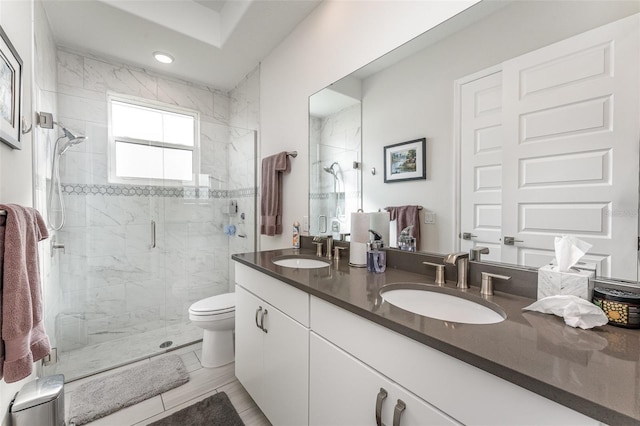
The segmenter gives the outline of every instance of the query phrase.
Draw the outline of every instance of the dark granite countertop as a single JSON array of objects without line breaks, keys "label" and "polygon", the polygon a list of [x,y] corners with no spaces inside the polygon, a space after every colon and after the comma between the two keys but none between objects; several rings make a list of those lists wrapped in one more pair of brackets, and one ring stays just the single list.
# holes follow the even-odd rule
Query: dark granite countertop
[{"label": "dark granite countertop", "polygon": [[[406,336],[607,424],[615,425],[640,424],[640,331],[606,325],[589,330],[576,329],[565,325],[563,318],[521,310],[535,300],[498,291],[489,300],[499,305],[507,314],[506,320],[500,323],[487,325],[461,324],[422,317],[383,302],[377,293],[384,284],[401,282],[420,283],[434,283],[431,277],[388,267],[384,274],[367,273],[366,268],[350,268],[346,259],[328,268],[312,269],[294,269],[273,265],[273,257],[294,254],[314,255],[312,250],[286,249],[232,255],[232,259]],[[472,287],[467,293],[480,298],[479,287]],[[453,283],[447,283],[448,287],[456,288]]]}]

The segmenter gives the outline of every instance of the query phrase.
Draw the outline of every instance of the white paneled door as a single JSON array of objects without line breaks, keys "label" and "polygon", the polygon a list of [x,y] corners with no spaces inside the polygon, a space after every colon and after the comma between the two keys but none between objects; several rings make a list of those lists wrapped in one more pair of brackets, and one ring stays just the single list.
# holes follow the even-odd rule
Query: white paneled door
[{"label": "white paneled door", "polygon": [[[494,73],[462,85],[460,119],[462,176],[461,194],[472,193],[473,206],[461,204],[462,231],[472,232],[475,245],[501,245],[496,254],[502,262],[539,267],[552,259],[554,237],[563,234],[573,235],[594,245],[584,260],[598,263],[599,275],[636,280],[638,188],[638,146],[640,134],[639,82],[640,16],[635,15],[504,62],[501,73]],[[494,91],[501,86],[500,113],[494,114],[492,142],[483,144],[494,149],[493,154],[481,155],[482,135],[487,129],[478,123],[468,124],[470,111],[478,109],[479,101],[488,88]],[[502,204],[496,204],[497,194],[502,196]],[[506,244],[506,237],[513,237],[513,244]],[[497,230],[501,230],[501,239],[496,241]],[[501,180],[496,177],[498,168],[501,172]],[[488,233],[492,238],[482,239]]]},{"label": "white paneled door", "polygon": [[504,141],[502,126],[502,73],[498,70],[488,74],[484,73],[478,78],[471,77],[469,82],[461,86],[461,106],[460,135],[462,148],[461,153],[461,212],[461,228],[466,235],[461,236],[461,250],[468,251],[475,246],[489,247],[490,252],[482,258],[486,260],[501,261],[502,213],[502,174],[503,152],[502,146]]}]

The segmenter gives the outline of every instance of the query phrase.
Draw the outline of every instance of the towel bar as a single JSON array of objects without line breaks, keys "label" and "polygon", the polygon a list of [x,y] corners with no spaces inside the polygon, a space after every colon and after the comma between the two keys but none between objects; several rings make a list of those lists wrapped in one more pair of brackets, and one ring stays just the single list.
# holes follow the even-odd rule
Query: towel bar
[{"label": "towel bar", "polygon": [[6,216],[7,212],[4,210],[0,210],[0,216]]},{"label": "towel bar", "polygon": [[[418,210],[423,210],[423,207],[422,206],[418,206]],[[388,210],[389,208],[390,207],[385,207],[384,210]]]}]

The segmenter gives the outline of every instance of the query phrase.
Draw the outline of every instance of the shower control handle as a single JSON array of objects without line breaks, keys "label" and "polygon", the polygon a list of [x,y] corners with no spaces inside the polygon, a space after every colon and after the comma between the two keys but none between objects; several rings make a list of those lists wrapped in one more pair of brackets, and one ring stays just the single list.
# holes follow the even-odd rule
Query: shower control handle
[{"label": "shower control handle", "polygon": [[65,244],[63,243],[58,243],[56,240],[55,236],[54,236],[51,241],[51,257],[55,256],[54,255],[54,250],[59,250],[61,249],[63,254],[66,254]]}]

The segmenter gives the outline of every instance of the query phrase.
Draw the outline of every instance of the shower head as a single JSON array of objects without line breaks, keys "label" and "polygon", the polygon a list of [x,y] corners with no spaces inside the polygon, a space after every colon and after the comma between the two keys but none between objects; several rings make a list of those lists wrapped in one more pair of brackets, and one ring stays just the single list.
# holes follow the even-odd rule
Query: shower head
[{"label": "shower head", "polygon": [[340,165],[336,162],[333,162],[330,166],[326,167],[323,168],[324,171],[328,173],[329,173],[335,177],[337,177],[336,175],[336,171],[334,168],[335,166],[339,166]]},{"label": "shower head", "polygon": [[66,128],[62,126],[63,135],[62,137],[69,139],[61,145],[60,155],[64,154],[69,148],[82,142],[87,139],[85,135],[77,135],[72,132]]},{"label": "shower head", "polygon": [[82,142],[85,138],[86,140],[86,136],[80,135],[76,135],[73,133],[68,129],[63,127],[62,129],[65,137],[69,138],[69,143],[71,143],[76,144]]}]

